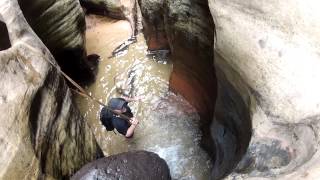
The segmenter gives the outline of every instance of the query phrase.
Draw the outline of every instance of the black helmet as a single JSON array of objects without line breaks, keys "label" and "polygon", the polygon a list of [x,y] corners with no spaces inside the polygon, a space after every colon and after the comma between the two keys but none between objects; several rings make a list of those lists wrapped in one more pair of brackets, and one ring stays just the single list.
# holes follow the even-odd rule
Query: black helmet
[{"label": "black helmet", "polygon": [[127,103],[124,99],[120,98],[113,98],[109,101],[108,105],[110,109],[111,108],[113,110],[120,110],[124,107],[123,106],[127,104]]}]

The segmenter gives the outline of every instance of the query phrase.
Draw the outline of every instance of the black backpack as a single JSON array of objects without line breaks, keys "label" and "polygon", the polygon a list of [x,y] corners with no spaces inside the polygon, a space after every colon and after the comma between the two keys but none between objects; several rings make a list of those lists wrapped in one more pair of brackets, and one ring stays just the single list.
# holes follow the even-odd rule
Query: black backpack
[{"label": "black backpack", "polygon": [[103,107],[100,113],[100,119],[102,123],[105,127],[107,131],[113,131],[114,129],[113,123],[112,122],[113,112],[108,109],[105,107]]}]

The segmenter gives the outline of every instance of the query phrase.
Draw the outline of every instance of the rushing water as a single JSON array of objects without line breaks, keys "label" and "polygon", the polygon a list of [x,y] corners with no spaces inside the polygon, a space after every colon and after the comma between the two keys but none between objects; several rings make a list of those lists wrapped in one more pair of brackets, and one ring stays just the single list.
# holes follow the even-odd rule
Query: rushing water
[{"label": "rushing water", "polygon": [[211,165],[208,155],[199,145],[201,137],[201,133],[198,128],[199,116],[194,108],[181,96],[170,92],[168,82],[172,67],[172,63],[165,59],[161,59],[147,56],[147,49],[144,38],[142,34],[138,35],[138,42],[131,45],[126,53],[117,57],[109,58],[113,49],[127,39],[130,33],[130,25],[125,21],[117,21],[92,15],[87,18],[86,46],[87,45],[88,54],[95,53],[101,56],[96,82],[89,87],[86,87],[87,91],[106,104],[111,97],[119,97],[119,87],[123,87],[126,82],[130,82],[130,84],[126,89],[128,93],[134,96],[144,96],[143,100],[129,104],[134,114],[141,122],[138,126],[132,139],[127,139],[119,134],[115,134],[111,131],[107,132],[98,119],[101,106],[85,98],[81,97],[76,98],[79,108],[89,122],[92,130],[100,146],[106,156],[132,150],[145,150],[155,152],[161,157],[165,159],[169,166],[171,174],[174,179],[208,179],[210,173]]}]

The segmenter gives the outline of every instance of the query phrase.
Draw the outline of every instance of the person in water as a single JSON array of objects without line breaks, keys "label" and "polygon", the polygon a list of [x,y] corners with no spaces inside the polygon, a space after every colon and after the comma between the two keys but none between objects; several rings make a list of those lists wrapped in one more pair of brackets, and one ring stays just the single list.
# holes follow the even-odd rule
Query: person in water
[{"label": "person in water", "polygon": [[131,138],[133,136],[134,132],[135,129],[139,122],[138,119],[134,118],[130,108],[128,105],[129,102],[140,100],[141,98],[139,97],[135,98],[123,97],[121,98],[112,98],[108,103],[108,108],[109,108],[116,112],[124,115],[130,118],[129,120],[126,119],[114,113],[105,107],[102,108],[100,115],[100,119],[102,123],[106,128],[108,131],[112,131],[115,128],[119,133],[123,135],[127,138]]}]

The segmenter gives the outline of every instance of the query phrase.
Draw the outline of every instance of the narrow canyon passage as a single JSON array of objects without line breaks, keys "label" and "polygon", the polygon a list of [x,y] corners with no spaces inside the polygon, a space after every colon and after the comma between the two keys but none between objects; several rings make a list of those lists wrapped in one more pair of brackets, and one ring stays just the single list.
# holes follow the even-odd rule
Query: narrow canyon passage
[{"label": "narrow canyon passage", "polygon": [[147,56],[147,48],[143,34],[139,34],[137,38],[138,42],[131,45],[128,50],[124,54],[111,58],[109,58],[115,48],[128,38],[130,31],[130,24],[126,21],[116,21],[109,18],[92,15],[86,17],[87,25],[86,38],[86,43],[88,54],[94,53],[100,55],[100,60],[96,82],[88,87],[86,87],[89,93],[106,104],[110,98],[120,96],[117,90],[117,85],[122,84],[127,78],[131,81],[128,92],[133,96],[145,96],[142,101],[130,103],[134,114],[140,121],[133,139],[127,139],[120,135],[106,130],[99,120],[99,115],[101,106],[89,100],[82,97],[77,97],[76,100],[81,112],[89,122],[92,130],[97,140],[105,155],[107,156],[133,150],[145,150],[155,152],[161,157],[165,159],[169,166],[173,179],[209,179],[211,170],[211,161],[207,153],[200,147],[201,133],[199,129],[199,124],[200,118],[197,112],[181,95],[173,93],[169,91],[169,80],[173,65],[172,60],[153,56]]},{"label": "narrow canyon passage", "polygon": [[[320,81],[320,50],[319,39],[320,19],[319,2],[314,0],[300,2],[219,0],[185,0],[181,1],[145,0],[98,1],[82,0],[78,1],[68,0],[42,1],[0,0],[0,118],[1,122],[0,131],[0,179],[70,179],[80,171],[80,179],[97,179],[102,174],[102,179],[176,179],[223,179],[227,180],[276,179],[287,180],[320,179],[320,140],[320,86],[315,83]],[[121,135],[106,131],[99,119],[101,106],[90,100],[76,95],[69,89],[70,85],[59,69],[84,86],[90,94],[106,104],[111,97],[120,97],[120,91],[135,96],[144,96],[143,101],[130,104],[134,114],[140,121],[133,139],[127,139]],[[144,33],[137,36],[137,42],[123,49],[112,58],[113,50],[128,39],[131,33],[131,28]],[[170,58],[147,51],[146,43],[149,50],[171,49]],[[104,17],[84,14],[89,12],[128,20],[120,21]],[[90,11],[83,1],[91,2],[101,12]],[[120,89],[128,79],[128,89]],[[95,67],[97,54],[100,56],[99,65]],[[85,87],[90,82],[96,79],[95,83]]]}]

